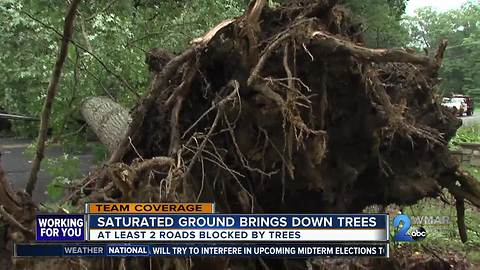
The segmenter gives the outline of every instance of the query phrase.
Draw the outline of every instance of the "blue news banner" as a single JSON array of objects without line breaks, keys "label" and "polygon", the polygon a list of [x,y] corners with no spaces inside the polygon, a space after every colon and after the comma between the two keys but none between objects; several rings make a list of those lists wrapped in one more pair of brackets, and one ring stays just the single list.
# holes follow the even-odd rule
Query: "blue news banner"
[{"label": "blue news banner", "polygon": [[383,214],[327,215],[302,215],[298,214],[268,215],[215,214],[197,215],[172,214],[168,215],[144,214],[71,214],[67,215],[53,214],[43,214],[36,217],[36,241],[44,243],[24,244],[16,244],[14,256],[181,256],[267,256],[276,257],[351,256],[388,257],[388,242],[389,238],[388,225],[388,216]]}]

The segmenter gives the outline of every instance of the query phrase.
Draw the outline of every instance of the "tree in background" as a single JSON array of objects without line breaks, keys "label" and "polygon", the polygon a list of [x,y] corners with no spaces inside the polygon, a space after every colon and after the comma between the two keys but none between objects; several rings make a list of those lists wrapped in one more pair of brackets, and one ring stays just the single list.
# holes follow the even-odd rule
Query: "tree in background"
[{"label": "tree in background", "polygon": [[[189,41],[202,34],[221,20],[239,15],[249,2],[244,0],[151,1],[143,0],[123,0],[121,1],[94,1],[80,7],[75,28],[72,46],[69,50],[52,114],[51,124],[56,138],[66,134],[74,133],[82,126],[76,120],[80,119],[78,107],[84,98],[90,96],[109,96],[127,107],[132,107],[145,90],[149,77],[149,73],[143,61],[146,52],[155,47],[163,48],[173,53],[181,51]],[[0,56],[0,105],[9,111],[38,117],[48,83],[49,73],[54,63],[56,43],[61,40],[62,12],[66,8],[67,2],[57,1],[5,0],[0,2],[0,42],[3,47],[3,52]],[[372,47],[400,47],[406,43],[407,33],[400,24],[401,17],[405,10],[406,0],[367,0],[361,1],[345,0],[345,4],[352,9],[364,32],[366,45]],[[15,126],[18,135],[36,136],[36,124]],[[283,1],[279,0],[269,3],[273,4]]]},{"label": "tree in background", "polygon": [[[76,132],[81,126],[76,120],[80,118],[78,109],[81,101],[88,96],[109,96],[127,107],[132,107],[144,92],[149,80],[149,71],[143,62],[146,52],[155,47],[163,48],[173,53],[180,52],[189,41],[198,36],[223,19],[237,16],[247,5],[249,0],[214,0],[174,1],[122,0],[118,1],[94,1],[80,7],[72,46],[69,51],[52,114],[52,127],[56,137]],[[467,93],[480,97],[479,67],[480,51],[478,21],[480,17],[479,0],[471,1],[460,10],[440,13],[430,9],[422,9],[413,17],[404,17],[407,0],[343,0],[344,4],[351,9],[358,23],[358,31],[363,33],[365,45],[369,47],[414,47],[431,51],[441,38],[448,38],[450,44],[441,74],[444,79],[443,90]],[[38,117],[48,82],[49,73],[54,63],[56,43],[60,41],[59,31],[62,25],[62,12],[66,7],[66,2],[49,0],[38,1],[24,0],[2,0],[0,4],[0,41],[4,50],[0,57],[0,105],[9,111]],[[15,125],[18,134],[32,136],[36,135],[36,126]],[[270,5],[286,0],[270,0]]]},{"label": "tree in background", "polygon": [[368,47],[378,48],[385,47],[403,47],[408,43],[409,39],[408,31],[401,25],[402,16],[405,12],[406,4],[407,0],[364,0],[360,1],[354,0],[345,0],[345,5],[349,7],[352,10],[353,14],[357,14],[356,18],[362,26],[365,42]]},{"label": "tree in background", "polygon": [[405,25],[409,30],[412,41],[411,45],[430,51],[433,50],[441,39],[448,39],[449,43],[441,73],[443,80],[441,87],[445,93],[463,93],[471,95],[479,99],[480,93],[480,1],[476,0],[467,2],[461,9],[444,12],[439,12],[429,8],[418,9],[415,16],[406,18]]},{"label": "tree in background", "polygon": [[[76,120],[80,119],[78,107],[84,98],[90,96],[109,96],[127,107],[132,107],[145,90],[149,77],[149,72],[144,62],[146,52],[155,47],[164,48],[173,53],[182,51],[189,41],[199,36],[223,19],[233,17],[241,13],[244,7],[244,0],[149,1],[143,0],[123,0],[119,1],[92,1],[85,5],[80,5],[72,45],[68,52],[63,75],[61,79],[52,114],[52,125],[54,133],[57,137],[77,131],[81,125]],[[22,0],[2,0],[0,4],[0,42],[2,46],[0,57],[0,105],[8,111],[39,117],[49,77],[55,58],[57,44],[61,39],[62,21],[67,2],[47,0],[40,1]],[[37,129],[36,123],[34,126],[16,125],[17,135],[35,136]]]}]

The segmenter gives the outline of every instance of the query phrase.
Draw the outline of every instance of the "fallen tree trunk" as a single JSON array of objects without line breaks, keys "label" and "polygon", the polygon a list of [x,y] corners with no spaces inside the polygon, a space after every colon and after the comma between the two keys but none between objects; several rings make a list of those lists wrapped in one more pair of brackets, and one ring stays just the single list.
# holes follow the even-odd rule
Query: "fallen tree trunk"
[{"label": "fallen tree trunk", "polygon": [[131,117],[128,111],[116,102],[106,97],[91,97],[83,101],[81,108],[81,112],[84,119],[97,136],[100,141],[112,152],[117,148],[120,141],[124,138],[129,125],[131,121]]}]

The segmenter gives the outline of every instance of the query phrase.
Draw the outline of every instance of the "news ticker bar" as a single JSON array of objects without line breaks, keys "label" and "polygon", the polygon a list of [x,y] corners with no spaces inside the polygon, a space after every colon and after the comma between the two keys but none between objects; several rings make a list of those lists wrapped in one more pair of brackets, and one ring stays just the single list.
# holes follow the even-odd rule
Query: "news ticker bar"
[{"label": "news ticker bar", "polygon": [[16,244],[14,250],[14,257],[70,257],[87,256],[110,257],[132,257],[147,256],[145,257],[166,256],[249,256],[278,257],[295,257],[299,258],[312,257],[389,257],[389,243],[383,243],[370,244],[328,243],[304,244],[262,244],[222,244],[218,243],[214,244],[210,243],[200,244],[185,244],[173,243],[171,244]]},{"label": "news ticker bar", "polygon": [[171,241],[184,242],[243,242],[247,241],[258,242],[315,242],[320,241],[343,242],[376,242],[389,240],[388,223],[388,214],[359,214],[345,215],[323,214],[313,215],[291,214],[276,215],[262,214],[187,214],[88,214],[80,214],[58,215],[59,214],[37,215],[36,220],[36,241],[98,241],[145,242],[154,241],[167,242]]}]

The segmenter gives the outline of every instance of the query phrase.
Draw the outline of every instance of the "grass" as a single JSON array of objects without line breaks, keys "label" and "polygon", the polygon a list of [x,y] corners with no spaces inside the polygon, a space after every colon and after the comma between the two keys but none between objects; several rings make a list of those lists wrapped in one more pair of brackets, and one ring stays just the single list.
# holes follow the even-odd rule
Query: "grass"
[{"label": "grass", "polygon": [[452,149],[453,148],[457,147],[460,143],[467,143],[480,142],[480,125],[475,125],[471,126],[463,126],[458,129],[455,137],[450,141],[449,145]]},{"label": "grass", "polygon": [[478,180],[480,181],[480,168],[472,166],[464,166],[463,168],[467,171],[474,177]]},{"label": "grass", "polygon": [[[429,247],[434,250],[440,250],[446,252],[451,251],[455,251],[466,257],[472,264],[480,264],[480,216],[477,209],[467,204],[465,214],[465,222],[467,227],[468,241],[465,243],[461,243],[456,222],[456,210],[454,205],[447,204],[437,199],[424,199],[416,204],[403,209],[404,213],[410,216],[446,216],[450,217],[450,223],[446,225],[422,225],[427,232],[427,238],[421,242],[415,243],[406,243],[412,245],[420,250],[423,250],[422,245]],[[448,200],[453,204],[453,198],[449,197]],[[412,225],[413,228],[419,225]]]}]

